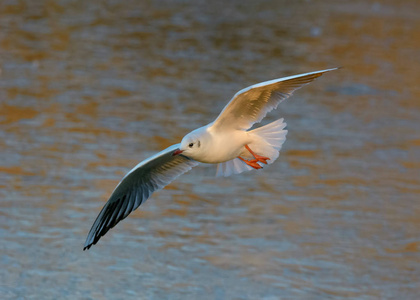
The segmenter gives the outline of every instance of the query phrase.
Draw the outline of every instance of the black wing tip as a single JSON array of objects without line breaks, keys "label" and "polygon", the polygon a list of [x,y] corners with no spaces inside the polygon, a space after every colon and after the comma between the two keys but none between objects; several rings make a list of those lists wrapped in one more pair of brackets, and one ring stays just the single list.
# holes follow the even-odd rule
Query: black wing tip
[{"label": "black wing tip", "polygon": [[95,235],[92,241],[92,237],[89,242],[86,241],[84,246],[83,251],[88,250],[94,245],[96,245],[101,238],[102,237],[114,226],[107,228],[106,228],[107,229],[100,232],[98,233],[100,234]]},{"label": "black wing tip", "polygon": [[102,230],[97,232],[96,233],[92,239],[91,234],[90,232],[87,240],[90,240],[90,242],[88,242],[86,241],[84,246],[83,251],[88,250],[94,245],[96,245],[101,238],[120,221],[124,219],[125,218],[122,218],[111,224],[110,226],[102,228]]},{"label": "black wing tip", "polygon": [[[83,251],[88,250],[89,250],[91,246],[95,245],[100,239],[103,236],[120,221],[125,217],[117,219],[112,222],[107,226],[105,226],[102,228],[105,222],[106,224],[113,215],[111,211],[111,213],[108,212],[113,210],[114,209],[117,202],[115,202],[110,205],[109,206],[109,202],[105,204],[105,205],[92,226],[92,227],[89,233],[83,249]],[[97,221],[100,217],[101,218],[100,222],[96,227],[95,225]],[[104,210],[104,214],[108,213],[105,217],[105,219],[102,214]],[[98,232],[97,228],[101,228]],[[125,194],[123,198],[126,196]],[[119,201],[120,199],[116,200]]]},{"label": "black wing tip", "polygon": [[97,243],[95,242],[91,242],[89,243],[85,243],[84,248],[83,246],[83,251],[88,250],[95,244]]},{"label": "black wing tip", "polygon": [[88,245],[83,247],[83,251],[88,250],[92,247],[91,246],[95,245],[94,244],[90,244]]},{"label": "black wing tip", "polygon": [[88,243],[86,242],[84,246],[83,251],[88,250],[94,245],[96,245],[99,240],[103,235],[99,236],[95,237],[96,238],[92,241]]}]

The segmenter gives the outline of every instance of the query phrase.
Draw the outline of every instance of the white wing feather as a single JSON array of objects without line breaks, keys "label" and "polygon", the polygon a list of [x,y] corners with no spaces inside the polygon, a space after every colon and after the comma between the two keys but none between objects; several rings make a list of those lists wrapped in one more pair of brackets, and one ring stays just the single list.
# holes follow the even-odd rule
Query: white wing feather
[{"label": "white wing feather", "polygon": [[183,155],[179,155],[173,156],[172,153],[181,145],[177,144],[170,147],[145,160],[140,163],[128,173],[124,177],[114,190],[110,198],[101,211],[95,221],[88,235],[84,246],[84,250],[89,248],[98,242],[98,240],[120,221],[127,217],[133,211],[139,207],[139,205],[146,201],[154,191],[161,189],[171,182],[179,176],[198,164],[198,162]]},{"label": "white wing feather", "polygon": [[231,128],[238,130],[246,130],[252,127],[253,124],[261,121],[266,115],[269,112],[277,107],[279,103],[291,96],[294,91],[309,83],[318,77],[327,72],[338,69],[334,68],[325,70],[307,73],[268,81],[253,85],[239,91],[226,106],[214,122],[211,128],[218,130],[223,130]]}]

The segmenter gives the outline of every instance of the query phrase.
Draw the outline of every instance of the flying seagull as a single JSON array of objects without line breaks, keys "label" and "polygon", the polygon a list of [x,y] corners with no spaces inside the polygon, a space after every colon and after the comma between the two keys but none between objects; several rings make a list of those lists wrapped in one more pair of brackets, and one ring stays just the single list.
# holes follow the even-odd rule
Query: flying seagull
[{"label": "flying seagull", "polygon": [[84,245],[84,250],[88,249],[111,229],[149,198],[153,192],[163,188],[179,176],[200,163],[217,164],[217,176],[228,176],[256,169],[261,169],[264,164],[271,164],[278,158],[280,149],[286,138],[287,130],[283,130],[287,124],[281,119],[255,129],[249,130],[254,124],[260,122],[269,112],[277,107],[279,103],[291,96],[294,91],[311,82],[325,73],[339,68],[334,68],[271,80],[253,85],[237,92],[215,120],[211,123],[187,134],[182,140],[180,144],[175,144],[147,159],[141,162],[125,175],[113,192],[99,214],[90,230]]}]

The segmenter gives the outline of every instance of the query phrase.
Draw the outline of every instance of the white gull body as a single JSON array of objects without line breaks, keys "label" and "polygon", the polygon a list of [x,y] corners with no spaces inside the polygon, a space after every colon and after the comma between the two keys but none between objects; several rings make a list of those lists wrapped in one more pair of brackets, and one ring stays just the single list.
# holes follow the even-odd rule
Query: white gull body
[{"label": "white gull body", "polygon": [[236,93],[214,122],[193,131],[185,136],[180,143],[172,146],[141,162],[128,173],[124,177],[115,189],[97,217],[88,235],[83,249],[88,249],[120,221],[125,218],[142,203],[146,201],[154,191],[161,189],[182,174],[188,171],[200,162],[205,163],[218,164],[216,176],[227,176],[250,170],[261,169],[264,164],[271,164],[278,158],[280,149],[286,138],[287,130],[283,130],[287,125],[281,119],[253,130],[249,130],[254,124],[261,121],[267,113],[276,108],[280,102],[291,96],[294,91],[309,83],[323,74],[338,68],[323,70],[268,81],[253,85]]}]

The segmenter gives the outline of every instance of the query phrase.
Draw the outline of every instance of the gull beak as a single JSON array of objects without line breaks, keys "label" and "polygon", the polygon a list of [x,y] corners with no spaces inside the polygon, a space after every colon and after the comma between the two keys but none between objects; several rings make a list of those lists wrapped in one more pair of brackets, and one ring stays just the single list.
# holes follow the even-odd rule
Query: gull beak
[{"label": "gull beak", "polygon": [[182,150],[178,149],[174,151],[172,155],[173,156],[175,156],[180,154],[184,151]]}]

